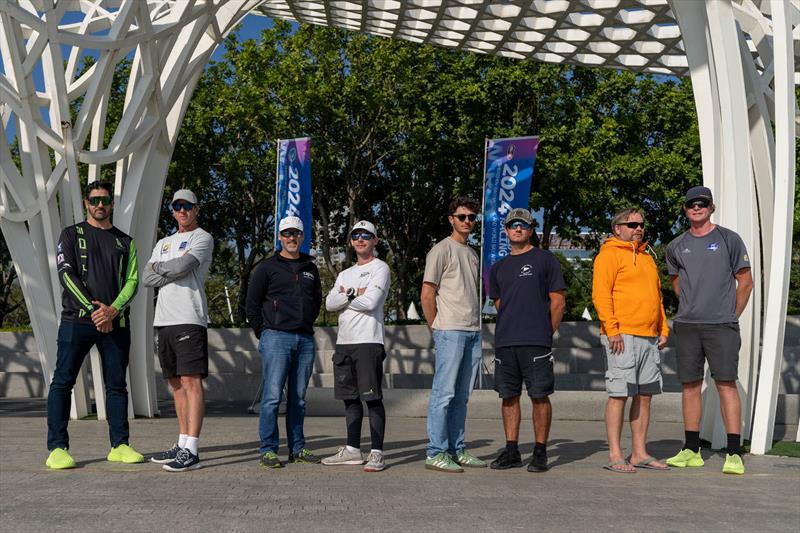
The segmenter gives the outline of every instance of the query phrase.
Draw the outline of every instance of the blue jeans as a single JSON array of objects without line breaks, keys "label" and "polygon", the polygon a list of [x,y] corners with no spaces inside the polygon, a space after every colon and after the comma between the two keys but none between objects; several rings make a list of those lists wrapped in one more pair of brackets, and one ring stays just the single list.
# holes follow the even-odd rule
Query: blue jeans
[{"label": "blue jeans", "polygon": [[100,354],[102,365],[110,443],[112,447],[129,443],[128,404],[128,394],[126,380],[126,371],[129,359],[130,339],[130,330],[126,328],[115,328],[109,333],[100,333],[94,325],[65,321],[61,321],[58,332],[56,367],[49,390],[47,402],[47,417],[48,431],[47,442],[48,450],[59,448],[69,449],[69,438],[67,430],[71,401],[71,393],[82,364],[91,347],[96,345]]},{"label": "blue jeans", "polygon": [[454,455],[465,448],[464,437],[468,400],[473,388],[482,355],[481,334],[477,331],[443,330],[433,330],[433,338],[436,350],[435,359],[435,373],[429,403],[427,422],[429,441],[427,452],[428,458],[444,451]]},{"label": "blue jeans", "polygon": [[284,387],[288,379],[286,423],[287,442],[290,453],[297,454],[306,446],[303,428],[305,413],[305,394],[312,371],[315,355],[314,335],[266,329],[261,334],[259,345],[262,363],[263,390],[259,422],[260,454],[270,451],[277,453],[279,446],[278,411]]}]

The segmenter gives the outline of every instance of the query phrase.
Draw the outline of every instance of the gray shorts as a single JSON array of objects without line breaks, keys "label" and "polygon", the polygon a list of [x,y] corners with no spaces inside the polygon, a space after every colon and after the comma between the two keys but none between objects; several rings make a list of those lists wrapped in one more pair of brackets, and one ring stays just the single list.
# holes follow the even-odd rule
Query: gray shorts
[{"label": "gray shorts", "polygon": [[689,383],[703,380],[704,374],[704,362],[708,361],[711,376],[714,380],[723,381],[736,381],[738,377],[738,363],[741,340],[738,323],[710,324],[701,324],[674,322],[672,327],[676,337],[676,357],[678,377],[681,383]]},{"label": "gray shorts", "polygon": [[612,354],[610,350],[607,336],[601,334],[601,341],[606,353],[606,389],[610,397],[631,397],[643,394],[647,395],[660,394],[662,390],[662,378],[660,366],[660,355],[658,347],[658,337],[646,337],[623,334],[624,349],[622,353]]}]

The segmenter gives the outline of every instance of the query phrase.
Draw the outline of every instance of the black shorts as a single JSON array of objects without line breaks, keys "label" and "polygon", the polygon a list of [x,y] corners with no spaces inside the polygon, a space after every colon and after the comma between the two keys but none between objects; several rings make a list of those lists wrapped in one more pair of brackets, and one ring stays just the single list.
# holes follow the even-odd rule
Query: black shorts
[{"label": "black shorts", "polygon": [[207,328],[197,325],[171,325],[157,328],[158,337],[157,342],[158,355],[162,370],[163,376],[166,379],[178,376],[199,375],[203,378],[208,376],[208,351]]},{"label": "black shorts", "polygon": [[544,398],[554,393],[554,359],[551,348],[538,346],[514,346],[498,348],[495,355],[494,373],[495,379],[495,389],[499,394],[500,398],[508,398],[519,396],[522,391],[522,385],[523,379],[530,398]]},{"label": "black shorts", "polygon": [[710,324],[701,324],[674,322],[672,327],[676,337],[676,348],[677,374],[681,383],[689,383],[702,380],[704,376],[704,361],[708,361],[711,376],[714,380],[725,381],[736,381],[738,377],[738,364],[741,341],[738,323]]},{"label": "black shorts", "polygon": [[343,345],[337,344],[333,357],[334,371],[334,397],[339,400],[352,400],[359,399],[366,401],[382,399],[383,362],[386,356],[383,345],[374,343]]}]

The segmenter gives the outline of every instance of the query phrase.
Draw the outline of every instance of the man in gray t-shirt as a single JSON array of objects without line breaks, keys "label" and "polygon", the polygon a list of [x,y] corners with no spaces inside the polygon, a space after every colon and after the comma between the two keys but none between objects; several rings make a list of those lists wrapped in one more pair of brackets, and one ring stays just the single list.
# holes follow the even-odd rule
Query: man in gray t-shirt
[{"label": "man in gray t-shirt", "polygon": [[463,472],[463,467],[486,467],[486,463],[468,452],[464,441],[467,404],[478,370],[482,353],[479,319],[478,279],[479,263],[478,255],[467,243],[469,235],[474,228],[479,208],[476,202],[467,198],[455,198],[448,208],[448,220],[452,228],[452,233],[433,247],[427,255],[421,295],[422,309],[428,325],[431,329],[436,351],[434,378],[429,403],[427,425],[429,441],[425,468],[447,472]]},{"label": "man in gray t-shirt", "polygon": [[679,295],[679,309],[673,324],[677,347],[677,372],[682,385],[682,399],[686,441],[682,450],[665,462],[674,467],[701,467],[704,463],[699,451],[699,431],[702,409],[701,390],[706,360],[719,393],[722,415],[728,438],[727,453],[723,473],[744,474],[744,467],[741,457],[741,403],[736,382],[738,378],[738,353],[741,342],[739,332],[738,318],[746,307],[753,285],[750,261],[744,244],[738,233],[711,223],[710,218],[715,209],[712,194],[708,188],[700,186],[689,189],[685,198],[685,213],[691,228],[668,244],[666,256],[667,264],[675,292]]}]

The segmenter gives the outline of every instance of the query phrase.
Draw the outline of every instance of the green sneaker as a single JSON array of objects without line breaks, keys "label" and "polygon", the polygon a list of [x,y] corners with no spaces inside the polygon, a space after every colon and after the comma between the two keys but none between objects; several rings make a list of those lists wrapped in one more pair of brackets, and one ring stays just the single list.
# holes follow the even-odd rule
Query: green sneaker
[{"label": "green sneaker", "polygon": [[303,448],[296,455],[292,453],[289,454],[288,461],[289,463],[312,464],[317,464],[321,463],[321,459],[313,454],[310,450]]},{"label": "green sneaker", "polygon": [[725,462],[723,467],[722,472],[726,474],[732,474],[741,475],[745,473],[744,463],[740,455],[736,454],[727,454]]},{"label": "green sneaker", "polygon": [[281,468],[282,464],[277,454],[271,451],[266,451],[262,456],[258,464],[263,468]]},{"label": "green sneaker", "polygon": [[61,448],[53,449],[46,460],[46,466],[52,469],[70,469],[76,467],[76,463],[66,449]]},{"label": "green sneaker", "polygon": [[473,455],[465,449],[459,451],[454,461],[459,465],[463,467],[467,467],[482,468],[487,467],[487,463]]},{"label": "green sneaker", "polygon": [[133,464],[145,462],[144,456],[127,444],[120,444],[119,446],[112,448],[107,456],[107,460],[111,462],[118,462],[128,464]]},{"label": "green sneaker", "polygon": [[442,452],[432,457],[427,458],[425,464],[426,469],[434,470],[451,473],[459,473],[464,471],[463,468],[453,461],[449,454]]},{"label": "green sneaker", "polygon": [[704,466],[704,462],[699,451],[695,452],[689,449],[683,449],[676,455],[666,460],[666,464],[670,466],[679,468],[690,467],[700,467]]}]

